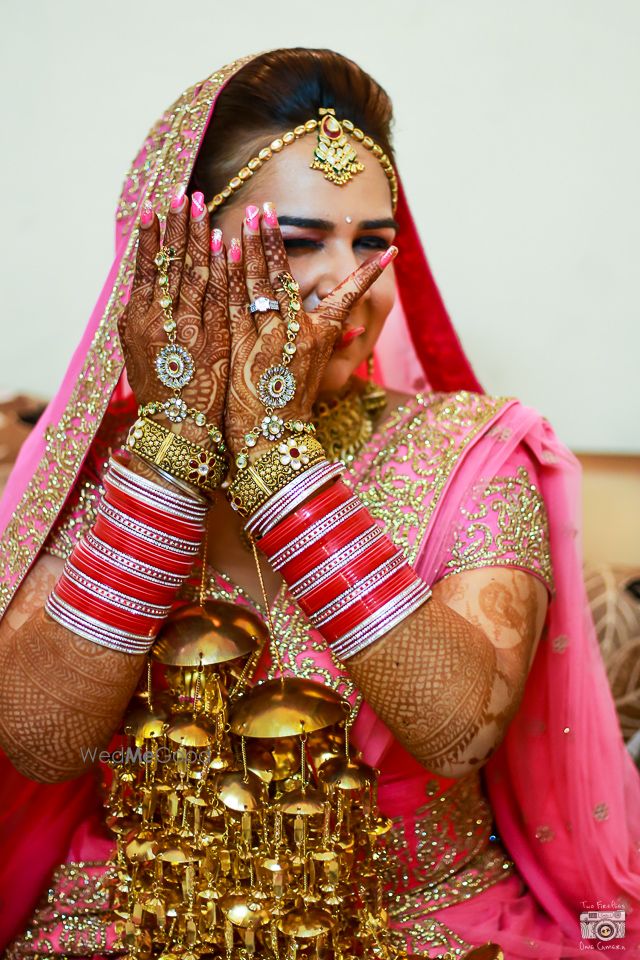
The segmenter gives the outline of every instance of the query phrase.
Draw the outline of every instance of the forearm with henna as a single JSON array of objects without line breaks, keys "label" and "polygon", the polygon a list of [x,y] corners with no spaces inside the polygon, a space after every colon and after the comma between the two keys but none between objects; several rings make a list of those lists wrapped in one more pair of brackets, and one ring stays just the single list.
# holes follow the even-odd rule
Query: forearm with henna
[{"label": "forearm with henna", "polygon": [[62,571],[62,561],[44,555],[28,576],[0,625],[0,744],[16,768],[28,778],[42,782],[56,782],[76,777],[92,765],[91,752],[105,747],[118,727],[127,705],[136,687],[145,660],[144,656],[125,654],[105,648],[75,635],[48,617],[43,608],[47,597]]},{"label": "forearm with henna", "polygon": [[[482,766],[498,747],[521,701],[533,650],[541,632],[546,606],[546,589],[532,576],[521,571],[481,570],[455,576],[435,589],[433,598],[394,630],[347,662],[347,668],[368,702],[408,751],[430,770],[443,776],[460,777]],[[456,605],[466,616],[449,605]]]}]

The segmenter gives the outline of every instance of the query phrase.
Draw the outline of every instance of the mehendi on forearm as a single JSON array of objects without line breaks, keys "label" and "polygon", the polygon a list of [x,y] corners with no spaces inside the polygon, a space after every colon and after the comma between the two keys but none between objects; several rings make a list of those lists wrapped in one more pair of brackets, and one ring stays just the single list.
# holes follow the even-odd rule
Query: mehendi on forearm
[{"label": "mehendi on forearm", "polygon": [[[444,776],[461,776],[481,766],[497,748],[520,703],[534,644],[539,635],[546,606],[544,587],[533,577],[520,571],[486,570],[463,574],[446,581],[427,604],[379,641],[346,663],[362,694],[409,752],[429,769]],[[461,612],[451,608],[443,599],[456,606]]]},{"label": "mehendi on forearm", "polygon": [[27,777],[42,782],[55,782],[76,777],[92,765],[92,755],[105,747],[118,727],[128,702],[137,684],[145,659],[111,650],[74,635],[47,616],[43,609],[46,596],[56,582],[55,559],[44,557],[30,575],[37,581],[35,589],[26,582],[20,590],[29,594],[28,609],[20,609],[20,591],[0,626],[0,743],[16,768]]}]

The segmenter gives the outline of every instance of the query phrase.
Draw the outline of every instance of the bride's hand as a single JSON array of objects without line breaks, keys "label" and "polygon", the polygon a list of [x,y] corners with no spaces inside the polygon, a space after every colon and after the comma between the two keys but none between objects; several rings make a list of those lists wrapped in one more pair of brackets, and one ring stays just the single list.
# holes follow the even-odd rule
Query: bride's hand
[{"label": "bride's hand", "polygon": [[[272,205],[266,203],[264,216],[243,220],[242,244],[232,239],[227,255],[231,341],[231,367],[225,415],[225,433],[228,445],[234,456],[245,446],[245,435],[260,424],[265,416],[265,408],[259,398],[257,385],[267,368],[280,366],[287,337],[287,321],[289,297],[282,284],[282,274],[291,275],[283,240]],[[351,310],[391,261],[397,251],[394,247],[365,261],[322,300],[316,311],[306,313],[301,306],[295,317],[300,326],[295,341],[295,352],[287,369],[295,376],[296,388],[293,399],[275,413],[286,420],[309,421],[321,379],[337,339]],[[248,305],[259,297],[277,300],[280,309],[251,313]],[[254,449],[261,450],[268,448],[268,441],[260,439]]]},{"label": "bride's hand", "polygon": [[[228,322],[226,257],[219,230],[210,235],[209,218],[202,194],[195,193],[190,201],[179,188],[171,201],[162,244],[164,248],[172,247],[174,252],[168,267],[168,287],[176,328],[176,345],[186,348],[194,359],[193,379],[182,389],[182,398],[188,406],[202,412],[208,422],[221,429],[228,378],[230,342]],[[138,251],[130,298],[119,323],[119,333],[123,348],[128,379],[139,405],[170,399],[174,392],[159,380],[156,370],[156,357],[169,342],[165,328],[166,310],[161,303],[167,292],[160,284],[160,274],[155,260],[161,248],[160,223],[149,205],[141,214]],[[175,424],[162,415],[160,423],[198,443],[207,443],[206,430],[190,419]]]}]

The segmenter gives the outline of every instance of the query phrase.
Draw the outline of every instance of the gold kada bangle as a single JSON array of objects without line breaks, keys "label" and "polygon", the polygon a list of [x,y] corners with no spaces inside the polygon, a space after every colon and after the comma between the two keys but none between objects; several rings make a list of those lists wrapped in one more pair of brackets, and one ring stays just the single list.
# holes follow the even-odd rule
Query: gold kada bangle
[{"label": "gold kada bangle", "polygon": [[326,459],[324,448],[313,436],[301,435],[289,437],[242,470],[238,471],[227,492],[232,508],[244,517],[250,516],[275,493],[280,490],[297,476]]},{"label": "gold kada bangle", "polygon": [[227,473],[228,463],[226,458],[178,435],[147,417],[140,417],[130,428],[126,443],[127,448],[153,466],[157,466],[175,478],[185,481],[201,490],[212,491],[221,486]]}]

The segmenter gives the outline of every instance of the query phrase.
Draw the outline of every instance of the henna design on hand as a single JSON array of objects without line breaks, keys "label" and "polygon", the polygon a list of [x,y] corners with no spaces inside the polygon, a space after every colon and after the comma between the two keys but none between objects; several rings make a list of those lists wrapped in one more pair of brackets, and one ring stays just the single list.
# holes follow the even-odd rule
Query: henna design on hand
[{"label": "henna design on hand", "polygon": [[[53,557],[42,557],[16,595],[22,625],[15,630],[6,616],[0,625],[0,738],[3,748],[16,768],[27,777],[42,782],[56,782],[80,775],[91,765],[90,755],[83,758],[83,752],[104,749],[117,728],[138,681],[145,660],[144,656],[133,656],[110,650],[75,635],[48,617],[43,610],[46,597],[55,584],[64,564]],[[32,584],[25,586],[33,576]]]},{"label": "henna design on hand", "polygon": [[[279,279],[283,272],[291,273],[279,227],[268,225],[263,219],[260,234],[243,223],[243,263],[228,262],[230,292],[229,303],[232,338],[229,393],[225,415],[225,431],[230,448],[235,453],[243,447],[245,434],[262,421],[264,409],[258,397],[257,384],[265,370],[281,362],[288,298]],[[331,293],[312,314],[301,311],[296,315],[301,327],[296,340],[296,352],[290,366],[298,385],[294,399],[281,411],[284,418],[309,421],[322,376],[331,356],[334,344],[351,309],[382,272],[379,255],[360,266]],[[279,301],[280,312],[270,311],[256,316],[254,321],[246,307],[259,294]]]},{"label": "henna design on hand", "polygon": [[546,611],[546,588],[533,576],[523,572],[489,568],[453,576],[435,586],[433,598],[385,637],[347,662],[347,667],[368,702],[404,745],[426,768],[445,776],[460,776],[480,767],[498,747],[522,699],[533,648],[540,635]]},{"label": "henna design on hand", "polygon": [[[173,314],[177,325],[177,342],[187,348],[194,358],[195,372],[192,381],[182,390],[182,397],[188,406],[201,410],[210,422],[221,426],[228,378],[230,337],[221,327],[228,326],[228,312],[225,258],[223,253],[215,255],[210,250],[208,215],[198,221],[189,217],[189,204],[185,202],[182,211],[169,211],[163,244],[175,247],[175,258],[169,265],[169,288],[174,304]],[[158,380],[155,368],[156,355],[168,342],[163,326],[165,316],[159,302],[162,292],[154,259],[160,247],[160,228],[155,216],[152,225],[139,231],[139,244],[131,296],[119,324],[119,332],[123,348],[128,378],[137,401],[141,405],[172,396],[172,392]],[[203,442],[205,433],[189,420],[179,424],[167,424],[170,428],[197,442]]]}]

